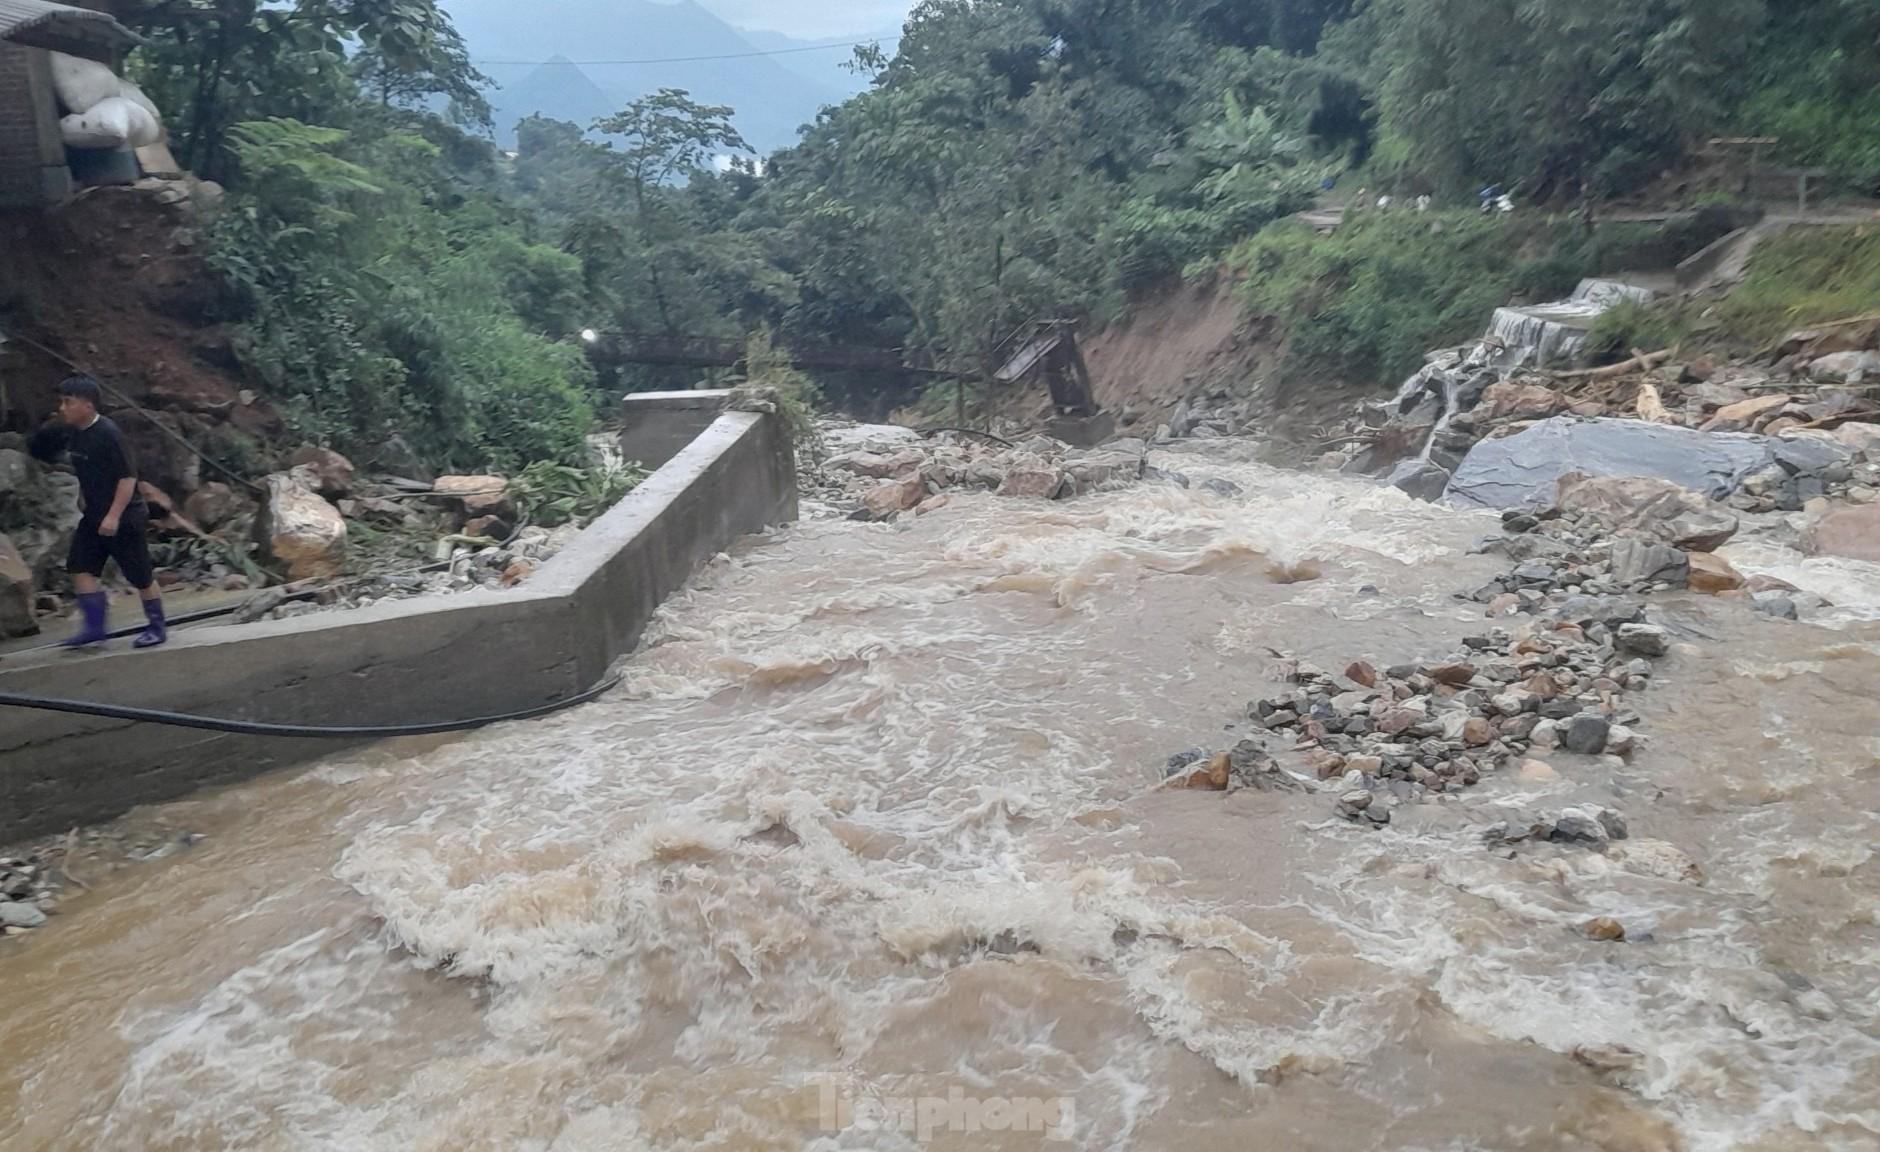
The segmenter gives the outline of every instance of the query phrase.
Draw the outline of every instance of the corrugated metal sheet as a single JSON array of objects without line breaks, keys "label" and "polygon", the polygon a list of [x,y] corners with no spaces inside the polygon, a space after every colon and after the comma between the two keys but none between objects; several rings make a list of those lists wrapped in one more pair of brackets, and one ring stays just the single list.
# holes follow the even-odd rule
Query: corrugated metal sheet
[{"label": "corrugated metal sheet", "polygon": [[88,47],[94,50],[127,47],[140,42],[140,38],[109,14],[43,0],[0,0],[0,38],[24,45],[70,52]]}]

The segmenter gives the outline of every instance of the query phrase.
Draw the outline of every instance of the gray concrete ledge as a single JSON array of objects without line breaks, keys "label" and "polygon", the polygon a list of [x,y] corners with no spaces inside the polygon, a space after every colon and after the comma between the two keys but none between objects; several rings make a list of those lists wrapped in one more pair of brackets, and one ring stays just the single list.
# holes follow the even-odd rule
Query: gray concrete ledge
[{"label": "gray concrete ledge", "polygon": [[730,393],[725,390],[702,390],[636,393],[627,394],[621,407],[622,427],[619,443],[623,458],[649,469],[659,468],[681,451],[713,421]]},{"label": "gray concrete ledge", "polygon": [[[514,711],[566,697],[593,684],[636,643],[655,608],[705,560],[745,534],[796,518],[796,473],[788,435],[774,416],[717,410],[723,394],[709,408],[695,409],[697,433],[639,486],[519,588],[381,603],[360,609],[178,633],[166,647],[135,653],[125,639],[99,654],[37,653],[0,662],[0,690],[280,723],[375,725],[430,722]],[[0,844],[107,819],[141,804],[176,798],[198,787],[229,782],[335,751],[335,741],[228,735],[7,708],[0,710]]]}]

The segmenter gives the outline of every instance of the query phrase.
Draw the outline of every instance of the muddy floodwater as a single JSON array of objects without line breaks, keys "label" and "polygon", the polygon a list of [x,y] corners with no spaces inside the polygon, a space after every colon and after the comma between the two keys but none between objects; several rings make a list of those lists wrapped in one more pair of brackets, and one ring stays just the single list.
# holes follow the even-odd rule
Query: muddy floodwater
[{"label": "muddy floodwater", "polygon": [[[942,511],[892,526],[813,520],[748,543],[667,604],[616,692],[573,712],[442,742],[377,745],[167,807],[165,816],[207,836],[170,858],[91,878],[44,930],[0,944],[0,1148],[125,1150],[1134,1149],[1233,1150],[1851,1150],[1880,1147],[1880,641],[1880,575],[1853,565],[1815,574],[1849,612],[1812,625],[1770,620],[1739,603],[1677,595],[1652,604],[1678,642],[1637,704],[1648,743],[1627,762],[1550,754],[1553,774],[1507,770],[1466,791],[1403,806],[1380,831],[1337,819],[1331,791],[1154,792],[1171,752],[1234,743],[1249,699],[1274,690],[1275,650],[1331,668],[1444,656],[1487,622],[1456,596],[1508,567],[1468,551],[1496,519],[1423,505],[1367,483],[1266,469],[1227,445],[1155,461],[1241,486],[1241,496],[1155,483],[1059,503],[957,494]],[[1479,831],[1494,821],[1583,801],[1622,811],[1633,840],[1607,854],[1552,843],[1490,850]],[[1752,546],[1738,564],[1797,577],[1798,559]],[[1625,942],[1589,940],[1579,926],[1596,915],[1623,921]]]}]

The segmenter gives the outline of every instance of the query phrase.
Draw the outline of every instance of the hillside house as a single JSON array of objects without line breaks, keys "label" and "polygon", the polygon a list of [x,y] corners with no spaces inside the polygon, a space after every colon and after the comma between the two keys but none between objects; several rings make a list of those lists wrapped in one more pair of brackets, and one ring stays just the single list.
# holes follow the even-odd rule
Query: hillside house
[{"label": "hillside house", "polygon": [[108,13],[48,0],[0,0],[0,210],[39,207],[58,203],[71,194],[73,182],[60,129],[60,111],[53,87],[49,53],[55,51],[91,59],[115,66],[121,53],[139,39]]}]

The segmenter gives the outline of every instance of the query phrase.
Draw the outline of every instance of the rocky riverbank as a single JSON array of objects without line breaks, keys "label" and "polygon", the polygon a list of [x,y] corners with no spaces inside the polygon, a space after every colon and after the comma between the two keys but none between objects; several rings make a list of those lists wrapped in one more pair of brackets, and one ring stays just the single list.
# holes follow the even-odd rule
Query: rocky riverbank
[{"label": "rocky riverbank", "polygon": [[[1557,499],[1546,507],[1504,513],[1502,534],[1483,540],[1476,551],[1505,555],[1515,566],[1484,586],[1455,593],[1499,624],[1466,636],[1450,653],[1381,669],[1357,659],[1339,673],[1285,657],[1268,675],[1291,686],[1285,692],[1253,700],[1229,728],[1250,725],[1253,732],[1227,750],[1190,749],[1169,757],[1163,787],[1229,791],[1244,787],[1323,790],[1344,820],[1375,827],[1391,823],[1393,810],[1473,786],[1492,773],[1513,771],[1531,783],[1559,778],[1546,756],[1613,757],[1619,767],[1648,741],[1642,695],[1653,685],[1656,661],[1672,653],[1673,633],[1653,618],[1653,597],[1684,591],[1741,599],[1756,612],[1787,620],[1828,607],[1827,602],[1770,577],[1745,577],[1716,554],[1741,528],[1737,514],[1697,493],[1649,477],[1595,478],[1571,473],[1559,483]],[[1484,842],[1501,847],[1540,838],[1601,849],[1628,836],[1624,817],[1610,808],[1581,806],[1488,829]]]}]

